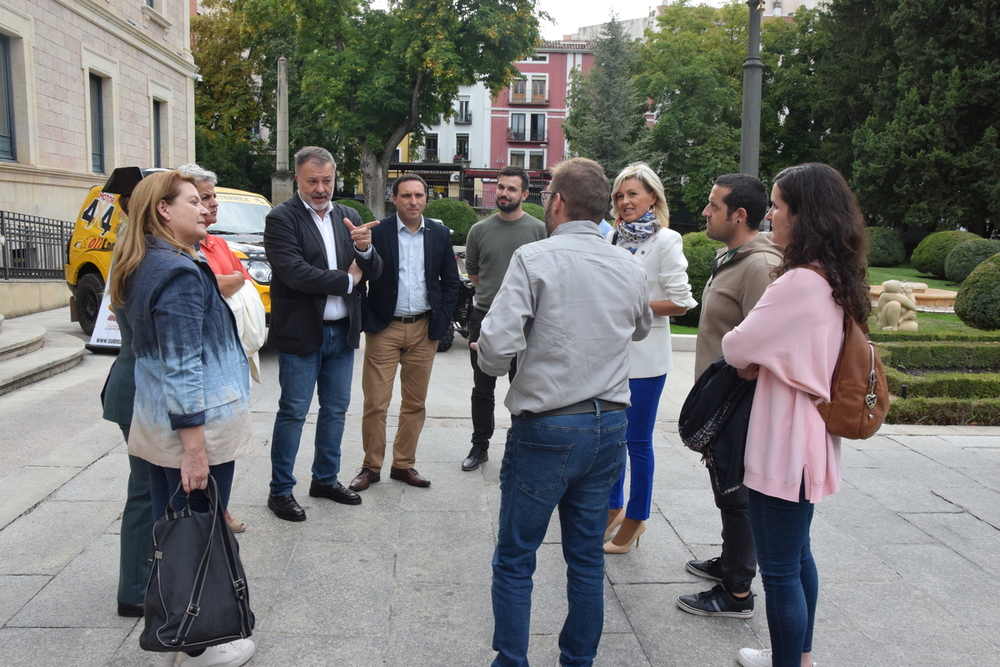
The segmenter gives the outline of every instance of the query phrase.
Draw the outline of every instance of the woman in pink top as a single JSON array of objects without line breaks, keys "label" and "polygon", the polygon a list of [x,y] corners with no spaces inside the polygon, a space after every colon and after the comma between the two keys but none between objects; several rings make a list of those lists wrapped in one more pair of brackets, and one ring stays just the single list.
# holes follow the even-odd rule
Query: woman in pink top
[{"label": "woman in pink top", "polygon": [[[767,220],[771,221],[774,242],[785,247],[784,262],[775,269],[776,278],[744,321],[722,339],[725,360],[749,379],[758,379],[747,435],[744,482],[749,491],[751,525],[765,594],[771,649],[742,649],[737,660],[745,667],[810,667],[818,578],[810,547],[809,533],[814,503],[839,489],[840,438],[830,435],[814,403],[814,396],[829,401],[832,374],[840,352],[844,313],[866,322],[871,307],[868,298],[865,224],[855,198],[841,174],[827,165],[811,163],[785,169],[775,178]],[[813,270],[801,267],[811,264],[825,269],[829,282]]]}]

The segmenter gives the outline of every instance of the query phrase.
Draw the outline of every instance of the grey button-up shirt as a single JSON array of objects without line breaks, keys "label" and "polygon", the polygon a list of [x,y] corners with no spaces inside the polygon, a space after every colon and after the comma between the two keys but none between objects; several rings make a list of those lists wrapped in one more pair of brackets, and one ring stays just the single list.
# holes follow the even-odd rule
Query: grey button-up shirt
[{"label": "grey button-up shirt", "polygon": [[630,394],[628,385],[630,341],[646,338],[652,321],[645,270],[627,251],[604,242],[597,225],[589,221],[571,221],[558,226],[550,238],[520,247],[515,253],[501,287],[484,321],[478,343],[478,360],[481,370],[496,377],[507,373],[512,358],[517,357],[518,370],[504,403],[513,415],[551,410],[594,398],[629,404]]}]

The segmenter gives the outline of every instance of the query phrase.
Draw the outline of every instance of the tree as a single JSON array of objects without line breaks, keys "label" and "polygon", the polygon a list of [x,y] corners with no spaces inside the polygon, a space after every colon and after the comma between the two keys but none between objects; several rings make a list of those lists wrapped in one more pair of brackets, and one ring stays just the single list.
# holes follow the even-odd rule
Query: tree
[{"label": "tree", "polygon": [[639,59],[639,45],[628,36],[623,25],[612,12],[611,19],[604,27],[599,38],[593,42],[595,61],[593,68],[586,75],[574,69],[567,101],[570,112],[563,127],[572,152],[577,155],[590,158],[601,164],[609,178],[614,178],[624,166],[639,158],[649,159],[645,145],[647,100],[633,80]]},{"label": "tree", "polygon": [[360,153],[360,166],[367,205],[380,218],[385,210],[384,195],[389,165],[396,147],[406,134],[413,133],[418,142],[422,137],[421,127],[450,112],[460,85],[481,81],[495,94],[518,72],[512,63],[530,54],[538,39],[538,20],[535,14],[535,0],[391,0],[387,12],[348,0],[294,0],[299,18],[298,53],[303,62],[302,91],[312,105],[312,113],[323,120],[325,127],[354,142]]},{"label": "tree", "polygon": [[899,65],[894,77],[883,77],[880,97],[884,101],[853,135],[854,155],[852,184],[866,213],[888,224],[920,226],[931,230],[964,227],[982,236],[990,235],[1000,220],[1000,71],[1000,51],[995,36],[1000,27],[1000,3],[996,0],[954,0],[948,3],[926,0],[901,1],[888,21]]},{"label": "tree", "polygon": [[703,207],[715,177],[723,173],[738,171],[739,166],[742,89],[741,65],[745,56],[748,17],[746,5],[734,4],[718,9],[702,5],[688,6],[686,0],[681,0],[665,7],[657,20],[658,30],[650,34],[641,54],[644,72],[639,79],[641,88],[652,101],[658,118],[651,132],[651,148],[657,152],[652,165],[660,174],[668,198],[674,204],[682,202],[695,212]]}]

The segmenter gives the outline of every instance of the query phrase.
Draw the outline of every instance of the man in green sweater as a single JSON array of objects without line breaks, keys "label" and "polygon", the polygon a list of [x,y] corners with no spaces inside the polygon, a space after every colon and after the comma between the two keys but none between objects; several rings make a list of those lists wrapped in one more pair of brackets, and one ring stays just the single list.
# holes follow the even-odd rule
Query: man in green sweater
[{"label": "man in green sweater", "polygon": [[[475,305],[470,320],[470,344],[478,340],[482,323],[504,278],[514,252],[522,245],[547,238],[545,223],[523,212],[522,205],[528,194],[529,180],[524,168],[509,165],[499,172],[496,194],[497,213],[473,225],[467,237],[465,265],[470,279],[476,286]],[[463,471],[473,471],[488,459],[489,442],[494,430],[495,387],[497,378],[480,371],[477,361],[477,351],[469,349],[474,376],[474,385],[471,397],[471,412],[473,425],[472,444],[468,457],[462,463]],[[516,372],[516,362],[512,362],[509,374],[511,380]]]}]

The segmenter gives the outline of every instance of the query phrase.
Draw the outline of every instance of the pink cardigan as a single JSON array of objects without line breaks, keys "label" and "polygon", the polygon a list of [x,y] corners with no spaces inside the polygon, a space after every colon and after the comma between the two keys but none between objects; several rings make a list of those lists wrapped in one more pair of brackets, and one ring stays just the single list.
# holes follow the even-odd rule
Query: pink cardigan
[{"label": "pink cardigan", "polygon": [[833,300],[830,287],[820,275],[808,269],[792,269],[772,283],[741,324],[723,337],[722,346],[727,363],[739,369],[754,363],[759,364],[760,370],[749,423],[745,457],[745,485],[759,493],[798,503],[801,483],[805,478],[805,497],[813,503],[838,490],[840,482],[840,437],[830,435],[809,393],[829,401],[831,380],[841,347],[843,312]]}]

